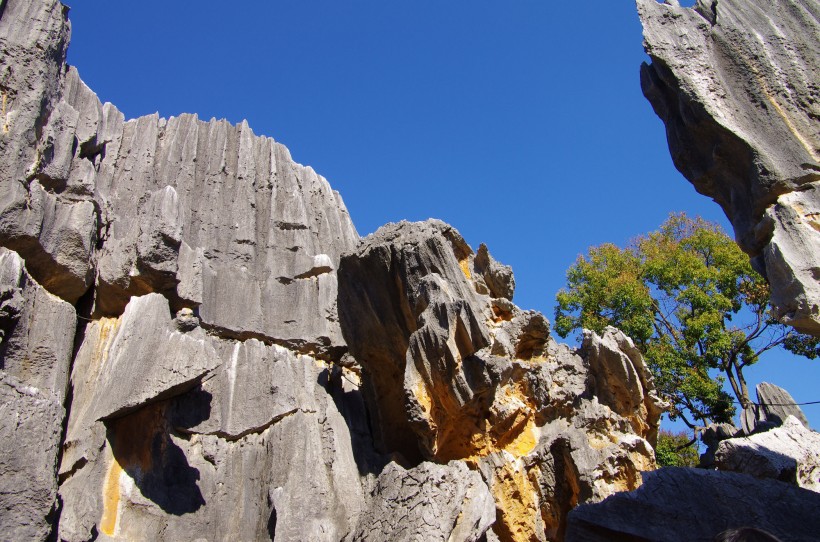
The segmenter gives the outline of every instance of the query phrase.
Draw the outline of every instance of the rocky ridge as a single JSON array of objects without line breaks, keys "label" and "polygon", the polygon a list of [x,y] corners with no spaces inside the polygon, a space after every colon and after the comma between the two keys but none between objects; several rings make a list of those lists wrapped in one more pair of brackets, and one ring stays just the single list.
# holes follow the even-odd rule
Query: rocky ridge
[{"label": "rocky ridge", "polygon": [[163,120],[155,115],[127,121],[112,104],[102,104],[65,60],[70,34],[67,8],[55,0],[0,2],[0,154],[0,294],[0,392],[2,399],[0,478],[1,531],[14,539],[57,540],[562,540],[570,508],[640,485],[640,471],[654,468],[653,445],[661,409],[644,362],[630,340],[612,328],[602,336],[587,334],[578,353],[553,342],[544,316],[514,306],[512,271],[494,260],[484,245],[474,252],[453,228],[438,221],[392,224],[361,241],[339,196],[313,169],[296,164],[283,146],[240,125],[186,115]]},{"label": "rocky ridge", "polygon": [[697,190],[719,203],[734,227],[736,240],[771,284],[772,302],[778,317],[803,332],[820,336],[820,122],[820,6],[815,0],[777,0],[762,2],[743,0],[698,0],[692,8],[681,7],[678,1],[637,0],[644,31],[645,47],[652,62],[641,67],[641,89],[666,125],[669,148],[676,167],[691,181]]}]

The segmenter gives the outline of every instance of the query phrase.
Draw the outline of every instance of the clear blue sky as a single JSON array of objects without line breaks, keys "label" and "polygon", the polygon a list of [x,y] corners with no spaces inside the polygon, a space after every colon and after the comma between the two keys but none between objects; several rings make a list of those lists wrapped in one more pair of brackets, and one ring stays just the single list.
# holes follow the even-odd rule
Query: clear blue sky
[{"label": "clear blue sky", "polygon": [[[116,104],[128,118],[157,112],[166,117],[186,112],[238,122],[245,118],[256,133],[270,136],[288,147],[296,161],[313,166],[341,193],[362,236],[391,221],[439,218],[455,226],[473,247],[484,241],[498,260],[513,266],[517,283],[516,304],[553,316],[554,295],[564,283],[566,269],[589,246],[609,242],[623,245],[634,236],[656,228],[671,211],[684,211],[729,226],[719,207],[694,189],[673,167],[667,148],[664,127],[640,92],[638,67],[645,58],[639,21],[632,0],[591,0],[576,2],[457,0],[440,1],[322,0],[235,2],[109,2],[68,0],[73,29],[69,60],[101,99]],[[819,400],[820,363],[774,353],[746,373],[752,385],[764,379],[788,388],[798,401]],[[814,427],[820,427],[820,405],[804,409]]]}]

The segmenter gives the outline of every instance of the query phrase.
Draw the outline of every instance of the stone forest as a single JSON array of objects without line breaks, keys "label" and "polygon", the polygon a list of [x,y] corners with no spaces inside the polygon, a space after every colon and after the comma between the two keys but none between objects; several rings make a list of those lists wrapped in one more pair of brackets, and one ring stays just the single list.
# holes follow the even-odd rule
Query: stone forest
[{"label": "stone forest", "polygon": [[[743,413],[744,425],[709,428],[714,468],[657,467],[654,449],[665,404],[634,341],[616,328],[585,333],[578,349],[557,343],[543,314],[515,306],[513,270],[494,259],[487,246],[470,247],[454,226],[438,221],[392,223],[361,239],[339,193],[311,168],[296,164],[285,146],[253,132],[247,123],[205,122],[192,115],[127,119],[114,105],[102,102],[66,61],[71,31],[68,9],[56,0],[1,0],[0,5],[0,455],[0,540],[24,541],[156,540],[247,541],[708,541],[729,527],[757,527],[785,541],[820,540],[820,441],[786,391],[770,384],[757,386],[758,408]],[[664,123],[674,164],[700,192],[721,204],[741,248],[768,281],[777,318],[804,333],[820,337],[820,4],[815,0],[699,0],[692,9],[675,1],[637,0],[648,57],[640,75],[642,91]]]}]

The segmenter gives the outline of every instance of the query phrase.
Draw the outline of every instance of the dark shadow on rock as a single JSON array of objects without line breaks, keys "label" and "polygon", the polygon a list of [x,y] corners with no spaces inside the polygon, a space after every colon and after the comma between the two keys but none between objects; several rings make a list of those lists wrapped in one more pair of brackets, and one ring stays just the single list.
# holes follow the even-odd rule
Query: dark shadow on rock
[{"label": "dark shadow on rock", "polygon": [[566,542],[631,542],[649,540],[663,540],[669,542],[711,541],[717,534],[727,529],[745,526],[762,529],[784,540],[813,542],[820,531],[820,494],[775,480],[759,479],[741,473],[678,467],[667,467],[657,470],[643,473],[643,483],[636,491],[617,493],[598,503],[580,505],[569,513]]},{"label": "dark shadow on rock", "polygon": [[175,430],[186,433],[186,430],[196,426],[209,419],[213,395],[199,386],[186,393],[169,400],[167,417],[170,424]]},{"label": "dark shadow on rock", "polygon": [[267,530],[271,541],[275,540],[275,535],[277,520],[277,513],[275,507],[272,507],[270,515],[268,521],[267,526]]},{"label": "dark shadow on rock", "polygon": [[344,389],[344,375],[341,367],[334,366],[330,369],[322,370],[317,379],[317,383],[324,388],[333,401],[346,423],[350,432],[352,449],[358,470],[361,475],[372,474],[379,474],[392,458],[388,456],[377,452],[373,441],[370,417],[361,389]]},{"label": "dark shadow on rock", "polygon": [[798,462],[796,458],[759,444],[753,446],[736,448],[729,453],[718,454],[715,465],[717,469],[722,471],[742,473],[761,479],[771,479],[798,486]]},{"label": "dark shadow on rock", "polygon": [[149,404],[123,417],[106,421],[107,435],[115,459],[132,479],[142,495],[153,502],[168,514],[181,515],[194,512],[204,505],[205,501],[198,486],[200,475],[198,470],[190,466],[183,451],[170,437],[175,432],[174,427],[191,427],[207,419],[210,414],[211,395],[198,388],[185,395],[199,408],[184,411],[174,406],[175,400],[163,401]]}]

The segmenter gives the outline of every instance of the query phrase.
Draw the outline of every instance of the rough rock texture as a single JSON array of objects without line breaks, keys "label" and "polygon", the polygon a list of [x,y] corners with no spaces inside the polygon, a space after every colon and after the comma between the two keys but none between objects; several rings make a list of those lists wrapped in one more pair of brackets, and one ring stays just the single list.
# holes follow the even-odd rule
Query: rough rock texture
[{"label": "rough rock texture", "polygon": [[590,365],[590,370],[595,377],[595,392],[600,402],[630,421],[636,434],[643,436],[651,443],[657,442],[658,423],[665,404],[656,394],[651,374],[640,353],[630,338],[615,328],[608,325],[602,338],[590,331],[585,331],[582,346]]},{"label": "rough rock texture", "polygon": [[804,414],[791,395],[784,389],[770,383],[763,382],[756,386],[756,393],[759,407],[758,418],[760,422],[766,423],[778,426],[784,423],[790,415],[794,417],[806,428],[810,426]]},{"label": "rough rock texture", "polygon": [[645,474],[643,484],[636,492],[616,494],[600,503],[580,506],[570,513],[566,542],[625,542],[648,541],[681,542],[711,542],[717,534],[727,529],[748,526],[762,529],[787,542],[815,542],[820,529],[820,495],[779,481],[757,479],[744,474],[696,469],[678,468],[665,468]]},{"label": "rough rock texture", "polygon": [[338,540],[354,530],[372,465],[386,463],[372,451],[355,374],[319,360],[339,360],[345,348],[336,315],[336,270],[340,253],[354,248],[359,239],[338,194],[311,169],[294,163],[283,146],[223,121],[202,122],[190,114],[168,120],[152,116],[129,121],[111,104],[102,104],[64,61],[70,32],[66,8],[54,0],[0,2],[0,245],[0,262],[0,292],[2,447],[0,494],[2,532],[13,539],[42,540],[57,534],[64,540],[89,540],[97,536],[151,540],[212,539]]},{"label": "rough rock texture", "polygon": [[[172,324],[165,299],[155,294],[132,299],[121,319],[105,319],[88,331],[74,367],[75,395],[61,468],[60,494],[64,505],[60,521],[60,538],[69,541],[90,539],[94,530],[118,539],[178,540],[199,537],[209,540],[260,540],[274,537],[278,540],[339,540],[353,528],[363,504],[363,493],[348,426],[340,411],[349,400],[338,382],[330,382],[330,368],[313,358],[255,340],[228,341],[209,336],[198,329],[185,333],[170,330]],[[154,396],[140,396],[140,405],[126,410],[134,387],[118,395],[114,405],[99,395],[95,362],[116,370],[117,360],[129,358],[135,366],[150,364],[157,349],[145,349],[140,338],[158,334],[173,358],[187,362],[171,371],[149,372],[137,392],[150,385]],[[164,320],[144,306],[165,308]]]},{"label": "rough rock texture", "polygon": [[0,511],[0,530],[5,538],[19,540],[43,539],[48,535],[56,506],[57,483],[56,472],[65,411],[63,405],[66,393],[77,316],[72,306],[47,292],[35,282],[25,270],[23,260],[15,253],[0,247]]},{"label": "rough rock texture", "polygon": [[510,302],[513,278],[505,266],[493,265],[485,246],[476,255],[454,228],[432,219],[426,222],[390,224],[363,240],[356,253],[343,256],[339,270],[339,308],[343,334],[354,357],[360,362],[377,445],[383,453],[397,453],[413,465],[424,459],[442,462],[462,459],[481,472],[494,497],[498,517],[492,530],[502,540],[561,540],[567,511],[579,502],[600,500],[616,491],[634,489],[640,482],[639,471],[654,468],[654,454],[649,440],[655,439],[661,410],[644,361],[631,342],[617,330],[609,328],[603,338],[589,332],[579,354],[552,341],[546,319],[538,313],[522,311]]},{"label": "rough rock texture", "polygon": [[720,443],[715,454],[716,467],[720,470],[740,472],[760,478],[772,478],[797,485],[820,493],[820,434],[805,427],[800,421],[793,417],[788,417],[782,426],[747,437],[724,440]]},{"label": "rough rock texture", "polygon": [[235,338],[257,338],[328,358],[338,357],[343,349],[335,311],[336,288],[335,271],[340,253],[355,247],[358,237],[339,195],[310,168],[294,163],[285,147],[268,138],[255,136],[245,122],[235,127],[224,121],[201,122],[194,114],[162,119],[155,115],[128,121],[110,104],[103,105],[80,79],[76,69],[64,66],[69,26],[59,2],[5,2],[0,27],[0,86],[5,124],[0,141],[0,153],[17,159],[3,162],[0,189],[0,243],[19,252],[33,276],[51,292],[73,303],[94,285],[94,315],[120,316],[130,297],[158,291],[167,297],[174,309],[194,308],[204,326]]},{"label": "rough rock texture", "polygon": [[495,520],[495,505],[491,494],[478,473],[469,470],[463,462],[454,461],[447,465],[423,463],[412,469],[405,469],[395,463],[390,463],[381,473],[356,531],[349,540],[388,540],[398,542],[441,540],[477,541]]},{"label": "rough rock texture", "polygon": [[772,303],[779,317],[802,331],[820,335],[820,122],[820,39],[820,7],[815,0],[775,0],[757,3],[746,0],[699,0],[692,9],[680,7],[676,1],[637,0],[644,31],[645,47],[653,62],[641,68],[642,90],[666,125],[670,151],[677,168],[693,183],[697,190],[718,202],[734,226],[736,239],[772,284]]},{"label": "rough rock texture", "polygon": [[313,170],[295,163],[283,146],[240,125],[186,115],[164,119],[154,115],[127,121],[112,104],[103,104],[65,61],[70,31],[66,9],[57,0],[0,0],[0,231],[0,538],[77,542],[95,540],[505,540],[562,540],[570,508],[640,485],[640,471],[655,468],[652,446],[661,410],[645,366],[630,340],[612,328],[601,337],[588,333],[579,352],[552,342],[546,318],[513,305],[513,270],[495,261],[483,244],[475,253],[454,229],[440,222],[390,225],[361,243],[339,195]]}]

